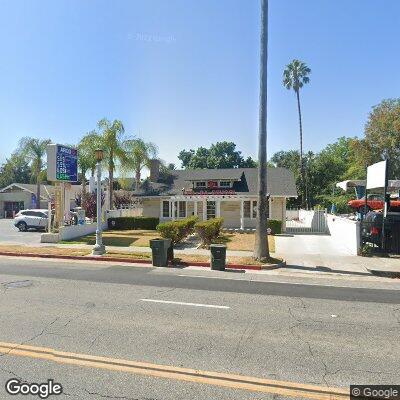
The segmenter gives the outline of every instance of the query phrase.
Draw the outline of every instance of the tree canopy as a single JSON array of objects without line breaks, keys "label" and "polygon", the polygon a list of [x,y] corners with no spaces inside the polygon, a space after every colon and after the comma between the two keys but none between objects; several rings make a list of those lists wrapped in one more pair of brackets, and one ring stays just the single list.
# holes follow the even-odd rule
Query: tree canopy
[{"label": "tree canopy", "polygon": [[247,168],[256,167],[256,162],[250,157],[244,158],[241,153],[241,151],[236,150],[236,144],[232,142],[223,141],[211,145],[210,148],[200,147],[195,150],[192,149],[188,150],[183,150],[179,153],[178,158],[181,162],[184,169],[203,169],[207,168],[211,169],[222,168]]}]

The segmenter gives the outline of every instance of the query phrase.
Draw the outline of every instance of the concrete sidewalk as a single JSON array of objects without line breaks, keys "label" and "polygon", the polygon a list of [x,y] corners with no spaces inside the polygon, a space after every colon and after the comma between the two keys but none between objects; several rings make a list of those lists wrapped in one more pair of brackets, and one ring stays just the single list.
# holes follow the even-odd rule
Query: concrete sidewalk
[{"label": "concrete sidewalk", "polygon": [[[371,276],[371,271],[388,271],[400,273],[400,259],[355,256],[348,254],[347,250],[337,245],[331,236],[325,235],[277,235],[275,239],[276,252],[271,256],[281,257],[286,260],[287,266],[280,268],[281,272],[287,274],[329,274],[358,277],[367,276]],[[150,253],[151,249],[147,247],[129,246],[131,247],[107,246],[108,251],[128,253]],[[82,244],[33,244],[24,246],[28,247],[48,247],[82,249],[92,250],[93,246]],[[198,255],[205,256],[210,255],[210,251],[206,249],[174,249],[175,255]],[[245,257],[252,256],[254,252],[248,251],[235,251],[227,250],[227,257]]]}]

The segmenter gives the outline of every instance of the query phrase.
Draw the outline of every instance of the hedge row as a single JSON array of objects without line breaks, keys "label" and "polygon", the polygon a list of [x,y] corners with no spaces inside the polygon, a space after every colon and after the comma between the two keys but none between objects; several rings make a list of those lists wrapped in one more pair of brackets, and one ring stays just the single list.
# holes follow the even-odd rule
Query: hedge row
[{"label": "hedge row", "polygon": [[115,229],[116,230],[133,230],[138,229],[151,230],[155,230],[159,222],[159,218],[153,217],[142,217],[117,217],[108,219],[108,228],[111,230]]},{"label": "hedge row", "polygon": [[271,230],[271,234],[273,234],[273,235],[282,233],[282,221],[278,220],[268,219],[268,228],[272,229]]},{"label": "hedge row", "polygon": [[223,222],[223,218],[214,218],[206,221],[196,223],[194,227],[196,234],[200,237],[203,246],[209,246],[212,242],[214,240],[219,236],[220,232]]},{"label": "hedge row", "polygon": [[158,224],[156,228],[162,237],[167,239],[171,239],[173,245],[181,242],[188,236],[194,232],[194,226],[198,220],[198,216],[193,216],[188,218],[180,220],[166,222]]}]

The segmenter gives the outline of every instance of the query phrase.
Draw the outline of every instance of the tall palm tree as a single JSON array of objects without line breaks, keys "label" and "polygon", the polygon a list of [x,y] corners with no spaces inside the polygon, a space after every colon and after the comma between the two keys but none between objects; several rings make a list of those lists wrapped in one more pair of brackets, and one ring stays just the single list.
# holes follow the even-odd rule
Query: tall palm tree
[{"label": "tall palm tree", "polygon": [[42,171],[45,165],[45,157],[47,149],[47,145],[51,143],[51,139],[42,139],[27,137],[23,137],[19,142],[19,153],[26,158],[30,165],[32,172],[32,177],[36,182],[37,187],[36,190],[36,208],[40,208],[41,187]]},{"label": "tall palm tree", "polygon": [[126,164],[126,168],[134,171],[135,175],[136,189],[140,188],[141,176],[141,172],[144,167],[150,168],[150,160],[157,156],[157,146],[153,143],[149,142],[147,143],[142,139],[138,138],[136,139],[128,140],[126,143],[127,160]]},{"label": "tall palm tree", "polygon": [[125,163],[127,160],[127,155],[125,143],[126,142],[124,126],[120,120],[110,121],[104,118],[98,122],[99,133],[98,139],[102,146],[104,151],[104,160],[107,165],[109,180],[109,200],[110,208],[113,208],[113,195],[114,173],[117,162]]},{"label": "tall palm tree", "polygon": [[260,52],[260,87],[259,110],[259,133],[258,156],[258,203],[257,224],[254,257],[259,260],[265,260],[269,258],[269,249],[267,237],[268,200],[267,195],[267,106],[267,73],[268,27],[268,0],[261,0],[261,24],[260,43],[261,47]]},{"label": "tall palm tree", "polygon": [[[302,193],[302,203],[308,205],[307,192],[307,183],[304,174],[303,146],[302,118],[301,112],[300,99],[300,89],[306,84],[310,82],[309,76],[311,69],[307,67],[305,63],[299,60],[294,59],[291,63],[287,65],[284,71],[283,76],[283,84],[288,90],[293,89],[296,95],[297,101],[299,121],[300,141],[300,172],[301,180],[303,188]],[[304,194],[303,189],[305,192],[305,199]]]},{"label": "tall palm tree", "polygon": [[90,170],[93,176],[96,166],[96,161],[95,152],[96,148],[101,147],[101,141],[99,136],[95,131],[91,131],[85,134],[77,146],[78,150],[78,161],[79,167],[81,171],[82,193],[85,194],[86,192],[86,173]]}]

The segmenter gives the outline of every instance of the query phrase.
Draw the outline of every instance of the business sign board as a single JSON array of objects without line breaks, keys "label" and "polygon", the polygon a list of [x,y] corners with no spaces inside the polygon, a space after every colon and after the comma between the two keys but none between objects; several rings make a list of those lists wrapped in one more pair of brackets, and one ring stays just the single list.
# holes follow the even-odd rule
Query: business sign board
[{"label": "business sign board", "polygon": [[385,188],[386,184],[387,160],[386,160],[379,162],[367,167],[367,183],[366,188],[368,189]]},{"label": "business sign board", "polygon": [[77,150],[70,147],[57,144],[50,144],[47,148],[47,179],[51,181],[60,182],[76,182],[78,179],[78,157]]}]

